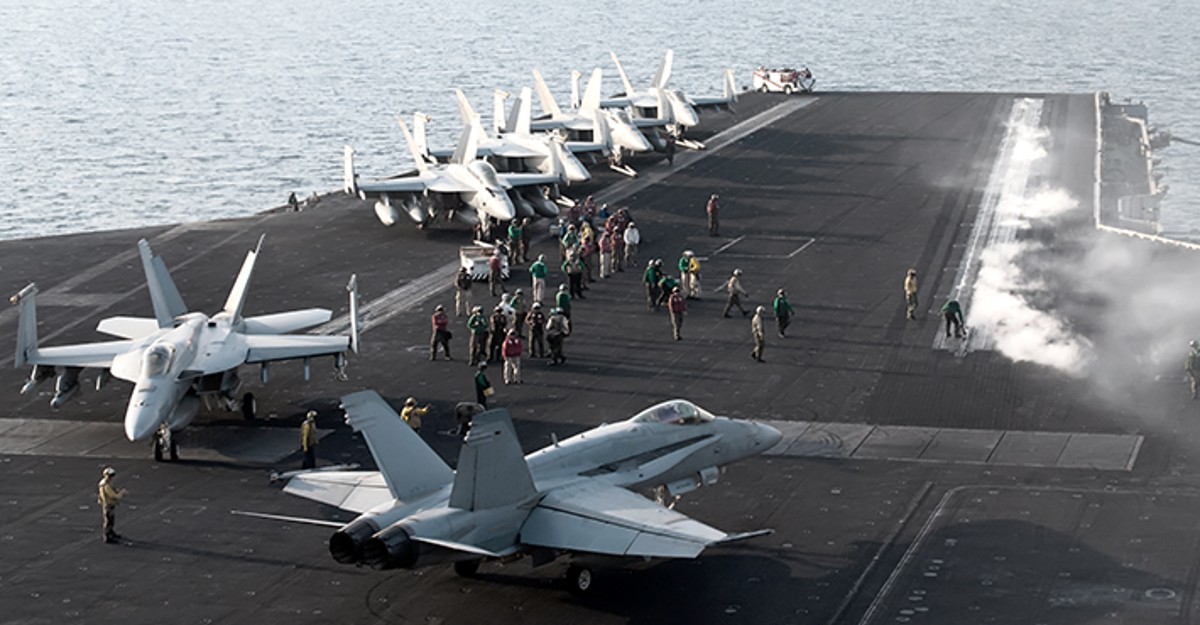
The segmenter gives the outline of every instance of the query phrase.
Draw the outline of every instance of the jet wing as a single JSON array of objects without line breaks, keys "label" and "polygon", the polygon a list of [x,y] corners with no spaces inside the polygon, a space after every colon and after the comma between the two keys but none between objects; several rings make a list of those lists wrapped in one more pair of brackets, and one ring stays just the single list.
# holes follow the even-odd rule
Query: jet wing
[{"label": "jet wing", "polygon": [[357,188],[363,193],[369,195],[377,195],[385,193],[420,193],[430,188],[430,182],[420,177],[406,177],[408,178],[385,179],[359,183]]},{"label": "jet wing", "polygon": [[556,184],[562,182],[561,177],[557,175],[536,173],[498,173],[499,182],[506,188]]},{"label": "jet wing", "polygon": [[285,312],[244,318],[244,334],[258,334],[277,335],[295,331],[325,323],[331,319],[332,314],[330,310],[317,308]]},{"label": "jet wing", "polygon": [[37,365],[79,367],[109,368],[114,358],[119,355],[128,352],[136,346],[134,341],[123,340],[73,345],[46,347],[38,348],[27,355],[26,362]]},{"label": "jet wing", "polygon": [[248,350],[245,363],[253,363],[327,355],[336,355],[349,349],[349,337],[341,336],[279,335],[244,335]]},{"label": "jet wing", "polygon": [[726,540],[729,535],[622,488],[593,482],[563,487],[547,494],[528,516],[520,532],[520,540],[523,544],[574,551],[621,556],[691,558],[696,556],[706,547]]},{"label": "jet wing", "polygon": [[568,141],[564,143],[566,147],[572,154],[577,154],[603,152],[609,148],[605,144],[597,142],[573,141]]},{"label": "jet wing", "polygon": [[153,318],[142,318],[119,316],[102,319],[98,324],[97,331],[109,335],[127,339],[140,339],[159,331],[160,327],[157,320]]},{"label": "jet wing", "polygon": [[381,474],[376,471],[330,471],[302,474],[291,478],[285,487],[284,492],[360,514],[393,499],[391,494]]}]

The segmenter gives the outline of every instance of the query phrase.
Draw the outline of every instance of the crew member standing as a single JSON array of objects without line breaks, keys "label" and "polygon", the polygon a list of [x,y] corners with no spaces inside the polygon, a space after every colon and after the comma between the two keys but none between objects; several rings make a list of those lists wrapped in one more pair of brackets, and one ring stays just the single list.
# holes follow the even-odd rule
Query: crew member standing
[{"label": "crew member standing", "polygon": [[471,294],[470,290],[473,282],[470,275],[465,267],[462,267],[454,277],[456,317],[460,317],[465,314],[470,315],[471,306]]},{"label": "crew member standing", "polygon": [[526,324],[529,330],[529,342],[531,358],[542,358],[546,357],[546,349],[544,339],[545,331],[546,317],[542,310],[541,303],[535,301],[526,317]]},{"label": "crew member standing", "polygon": [[513,264],[519,264],[524,253],[523,247],[524,243],[523,232],[523,220],[520,218],[514,218],[508,227],[507,231],[510,253],[510,258]]},{"label": "crew member standing", "polygon": [[794,311],[787,299],[785,289],[779,289],[776,297],[773,303],[773,310],[777,323],[778,335],[781,339],[786,337],[786,330],[794,313]]},{"label": "crew member standing", "polygon": [[469,365],[473,366],[480,362],[486,361],[487,357],[488,332],[489,324],[480,306],[475,306],[467,320],[467,325],[469,333]]},{"label": "crew member standing", "polygon": [[430,346],[429,361],[435,360],[438,346],[442,346],[446,360],[452,360],[449,350],[449,342],[452,335],[448,327],[449,322],[449,318],[442,305],[437,305],[431,319],[432,333]]},{"label": "crew member standing", "polygon": [[1200,342],[1193,340],[1189,342],[1190,352],[1185,363],[1185,371],[1189,377],[1191,394],[1191,399],[1196,400],[1198,396],[1198,386],[1200,386]]},{"label": "crew member standing", "polygon": [[763,353],[765,346],[765,339],[763,315],[766,309],[762,306],[758,306],[752,319],[751,324],[752,337],[754,342],[754,347],[752,351],[752,358],[758,362],[764,362]]},{"label": "crew member standing", "polygon": [[316,467],[315,451],[319,441],[315,420],[317,413],[315,410],[309,410],[303,423],[301,429],[301,444],[303,452],[303,456],[302,469],[311,469]]},{"label": "crew member standing", "polygon": [[529,270],[532,282],[532,294],[533,302],[538,303],[542,302],[544,298],[545,288],[545,281],[548,270],[545,262],[544,255],[539,255],[534,263],[530,265]]},{"label": "crew member standing", "polygon": [[907,307],[907,319],[916,319],[915,313],[918,307],[918,290],[917,273],[915,268],[910,268],[907,273],[904,283],[905,300]]},{"label": "crew member standing", "polygon": [[556,307],[567,319],[571,318],[572,298],[571,294],[566,290],[566,285],[560,285],[556,297]]},{"label": "crew member standing", "polygon": [[706,210],[708,221],[709,235],[715,237],[719,236],[718,208],[718,195],[714,193],[710,197],[706,206]]},{"label": "crew member standing", "polygon": [[408,397],[402,410],[400,416],[414,431],[419,432],[422,424],[421,419],[429,413],[431,406],[418,407],[416,397]]},{"label": "crew member standing", "polygon": [[546,324],[546,336],[550,351],[551,365],[565,364],[564,344],[565,338],[571,334],[570,319],[558,308],[554,308],[549,319]]},{"label": "crew member standing", "polygon": [[625,246],[624,261],[624,266],[630,267],[632,271],[637,265],[637,259],[638,247],[641,241],[640,232],[633,221],[629,222],[624,231],[623,240]]},{"label": "crew member standing", "polygon": [[102,536],[105,543],[117,543],[121,537],[115,530],[115,509],[119,502],[128,492],[124,489],[117,490],[113,484],[113,479],[116,473],[112,467],[105,467],[102,472],[102,478],[98,484],[98,502],[102,509],[103,517]]},{"label": "crew member standing", "polygon": [[672,290],[667,303],[668,309],[670,313],[674,339],[681,340],[681,330],[686,310],[686,306],[685,299],[680,289],[677,285]]},{"label": "crew member standing", "polygon": [[647,262],[647,267],[644,273],[644,281],[647,291],[647,307],[651,310],[657,309],[658,305],[657,302],[659,298],[658,286],[662,277],[660,269],[656,259],[652,259]]},{"label": "crew member standing", "polygon": [[503,379],[505,384],[521,384],[521,359],[523,350],[523,346],[521,338],[515,329],[510,329],[502,347],[502,355],[504,360]]},{"label": "crew member standing", "polygon": [[488,260],[489,274],[488,278],[490,295],[494,297],[499,295],[499,292],[507,291],[503,284],[503,263],[501,257],[501,252],[498,247]]}]

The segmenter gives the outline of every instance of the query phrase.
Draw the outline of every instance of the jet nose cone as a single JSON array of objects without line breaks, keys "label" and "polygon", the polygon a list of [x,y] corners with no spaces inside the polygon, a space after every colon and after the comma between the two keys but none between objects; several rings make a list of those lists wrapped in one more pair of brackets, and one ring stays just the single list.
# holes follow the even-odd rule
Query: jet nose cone
[{"label": "jet nose cone", "polygon": [[156,431],[159,425],[159,421],[156,415],[152,411],[146,410],[131,411],[126,415],[125,426],[125,433],[130,441],[138,441],[147,439]]},{"label": "jet nose cone", "polygon": [[761,447],[764,451],[772,448],[782,440],[782,433],[777,429],[768,425],[756,423],[757,433],[756,437],[759,442]]}]

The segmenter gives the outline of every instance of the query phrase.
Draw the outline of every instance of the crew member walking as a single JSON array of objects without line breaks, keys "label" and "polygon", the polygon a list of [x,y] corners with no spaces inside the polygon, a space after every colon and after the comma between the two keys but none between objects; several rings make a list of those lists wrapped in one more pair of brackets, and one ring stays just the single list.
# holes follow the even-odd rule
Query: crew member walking
[{"label": "crew member walking", "polygon": [[750,312],[741,305],[740,297],[748,297],[748,293],[743,288],[740,283],[740,277],[743,272],[739,269],[734,269],[731,276],[722,288],[728,293],[728,299],[726,305],[723,311],[723,317],[729,317],[731,311],[735,305],[744,317]]},{"label": "crew member walking", "polygon": [[521,360],[523,349],[522,341],[515,328],[509,330],[504,342],[502,349],[502,355],[504,359],[503,379],[505,384],[521,384]]},{"label": "crew member walking", "polygon": [[475,306],[466,322],[469,333],[469,365],[473,366],[487,360],[488,330],[489,326],[488,319],[484,316],[482,306]]},{"label": "crew member walking", "polygon": [[503,264],[501,256],[501,252],[498,247],[488,260],[489,274],[488,279],[490,295],[494,297],[499,295],[500,292],[507,291],[503,284]]},{"label": "crew member walking", "polygon": [[752,358],[758,362],[764,362],[763,353],[765,346],[764,321],[763,316],[766,309],[762,306],[758,306],[752,319],[751,324],[752,337],[754,342],[754,347],[752,351]]},{"label": "crew member walking", "polygon": [[672,290],[667,303],[668,309],[670,313],[674,339],[681,340],[681,330],[686,310],[686,301],[679,287],[675,286]]},{"label": "crew member walking", "polygon": [[718,205],[718,195],[715,193],[710,196],[706,206],[706,210],[708,221],[709,235],[715,237],[719,236]]},{"label": "crew member walking", "polygon": [[554,308],[549,319],[546,324],[546,336],[550,351],[551,365],[557,365],[565,363],[564,344],[565,338],[571,334],[570,319],[558,308]]},{"label": "crew member walking", "polygon": [[529,330],[529,341],[530,353],[532,358],[542,358],[546,357],[546,350],[544,341],[545,331],[546,317],[542,310],[542,306],[540,302],[535,302],[526,316],[526,324]]},{"label": "crew member walking", "polygon": [[98,484],[98,503],[101,507],[103,515],[102,536],[105,543],[117,543],[121,537],[115,530],[115,510],[119,502],[128,492],[124,489],[117,490],[113,484],[116,471],[111,467],[105,467],[102,472],[102,477]]},{"label": "crew member walking", "polygon": [[904,283],[905,300],[907,307],[907,319],[916,319],[915,313],[918,307],[918,290],[917,273],[915,268],[910,268],[907,273]]},{"label": "crew member walking", "polygon": [[647,292],[647,308],[653,310],[658,308],[659,290],[659,283],[662,279],[661,270],[657,259],[652,259],[647,262],[647,267],[644,273],[644,281]]},{"label": "crew member walking", "polygon": [[777,323],[778,335],[781,339],[786,337],[786,330],[794,313],[794,311],[787,299],[784,289],[778,289],[776,298],[773,303],[773,310]]},{"label": "crew member walking", "polygon": [[315,420],[317,413],[315,410],[309,410],[301,427],[301,444],[303,452],[303,456],[302,469],[310,469],[315,468],[316,464],[315,452],[319,441]]},{"label": "crew member walking", "polygon": [[494,389],[488,380],[485,373],[487,365],[486,362],[480,362],[477,369],[477,372],[474,377],[474,381],[476,393],[476,403],[482,406],[486,409],[488,404],[488,400],[494,393]]}]

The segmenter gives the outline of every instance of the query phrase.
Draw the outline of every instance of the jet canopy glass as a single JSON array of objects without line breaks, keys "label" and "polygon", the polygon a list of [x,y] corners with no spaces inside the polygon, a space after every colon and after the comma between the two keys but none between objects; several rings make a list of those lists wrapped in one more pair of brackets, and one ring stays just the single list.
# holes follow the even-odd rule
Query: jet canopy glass
[{"label": "jet canopy glass", "polygon": [[665,423],[679,425],[689,425],[709,422],[714,420],[715,416],[692,403],[683,399],[678,399],[662,403],[649,408],[634,416],[631,421],[642,423]]},{"label": "jet canopy glass", "polygon": [[143,375],[148,376],[155,376],[164,374],[168,369],[173,355],[173,351],[169,346],[160,344],[151,347],[144,353],[143,360]]}]

